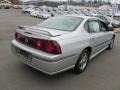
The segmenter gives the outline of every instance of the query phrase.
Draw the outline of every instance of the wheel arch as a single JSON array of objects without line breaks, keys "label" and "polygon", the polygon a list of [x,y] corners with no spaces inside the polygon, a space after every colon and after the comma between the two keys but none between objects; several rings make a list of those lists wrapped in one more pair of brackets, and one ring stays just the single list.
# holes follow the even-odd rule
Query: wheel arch
[{"label": "wheel arch", "polygon": [[83,50],[87,49],[89,52],[89,57],[91,55],[92,51],[92,47],[89,46],[87,47]]}]

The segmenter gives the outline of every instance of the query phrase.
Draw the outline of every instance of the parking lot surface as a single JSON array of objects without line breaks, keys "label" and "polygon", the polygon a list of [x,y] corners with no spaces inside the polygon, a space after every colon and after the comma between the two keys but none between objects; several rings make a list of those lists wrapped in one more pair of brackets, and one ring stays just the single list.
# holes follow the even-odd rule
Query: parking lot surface
[{"label": "parking lot surface", "polygon": [[33,18],[28,15],[23,15],[20,10],[0,10],[0,90],[120,90],[120,34],[117,34],[116,36],[115,45],[113,49],[109,51],[108,49],[93,59],[88,66],[88,67],[84,73],[77,75],[72,72],[72,70],[67,71],[59,74],[58,75],[50,76],[44,74],[22,63],[12,54],[11,49],[11,41],[14,37],[14,33],[18,25],[34,25],[40,23],[42,20],[35,18]]}]

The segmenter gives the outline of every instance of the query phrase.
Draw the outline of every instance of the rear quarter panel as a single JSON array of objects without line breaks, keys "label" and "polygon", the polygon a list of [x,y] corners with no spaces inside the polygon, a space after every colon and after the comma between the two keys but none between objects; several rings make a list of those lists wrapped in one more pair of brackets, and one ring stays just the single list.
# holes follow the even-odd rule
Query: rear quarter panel
[{"label": "rear quarter panel", "polygon": [[85,28],[77,28],[81,30],[77,30],[70,33],[65,34],[61,36],[52,38],[51,39],[55,40],[60,44],[62,51],[62,55],[61,53],[60,57],[67,57],[75,55],[77,56],[75,62],[76,62],[80,54],[83,50],[84,48],[85,50],[85,48],[90,46],[90,39],[89,34],[83,29]]}]

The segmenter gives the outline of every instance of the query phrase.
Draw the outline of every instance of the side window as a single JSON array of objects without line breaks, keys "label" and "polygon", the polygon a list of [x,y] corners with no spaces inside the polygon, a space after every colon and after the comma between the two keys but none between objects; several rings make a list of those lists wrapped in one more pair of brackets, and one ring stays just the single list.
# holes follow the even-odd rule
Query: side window
[{"label": "side window", "polygon": [[92,32],[96,33],[100,32],[100,26],[98,21],[96,20],[94,21],[89,21],[89,26],[90,32]]},{"label": "side window", "polygon": [[100,30],[104,32],[108,30],[106,29],[108,29],[106,24],[100,21],[100,27],[101,25]]}]

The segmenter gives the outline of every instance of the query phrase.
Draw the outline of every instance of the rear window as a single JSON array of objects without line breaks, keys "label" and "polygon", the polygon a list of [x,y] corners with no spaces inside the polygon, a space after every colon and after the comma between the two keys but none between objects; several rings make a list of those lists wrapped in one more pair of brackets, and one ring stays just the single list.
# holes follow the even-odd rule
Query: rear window
[{"label": "rear window", "polygon": [[76,29],[82,22],[84,19],[80,17],[66,16],[57,16],[59,17],[55,17],[45,20],[47,21],[44,21],[37,26],[39,26],[44,28],[48,28],[53,29],[67,31],[72,31]]}]

